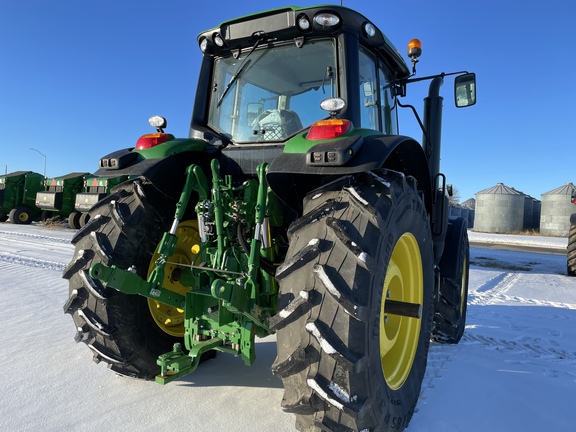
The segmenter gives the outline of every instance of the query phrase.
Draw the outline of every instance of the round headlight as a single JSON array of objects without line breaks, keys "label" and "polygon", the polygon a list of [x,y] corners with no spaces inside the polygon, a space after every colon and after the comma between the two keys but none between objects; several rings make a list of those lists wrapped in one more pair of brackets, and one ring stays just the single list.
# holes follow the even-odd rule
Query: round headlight
[{"label": "round headlight", "polygon": [[374,25],[372,23],[368,22],[364,24],[364,28],[365,34],[369,37],[373,37],[376,33],[376,29]]},{"label": "round headlight", "polygon": [[224,41],[221,36],[220,34],[216,33],[213,38],[214,43],[218,46],[221,47],[225,46],[224,45]]},{"label": "round headlight", "polygon": [[308,30],[310,27],[310,23],[307,17],[305,16],[301,16],[298,20],[298,27],[302,30]]},{"label": "round headlight", "polygon": [[206,38],[202,38],[199,45],[200,46],[200,50],[204,53],[205,52],[207,48],[208,40]]}]

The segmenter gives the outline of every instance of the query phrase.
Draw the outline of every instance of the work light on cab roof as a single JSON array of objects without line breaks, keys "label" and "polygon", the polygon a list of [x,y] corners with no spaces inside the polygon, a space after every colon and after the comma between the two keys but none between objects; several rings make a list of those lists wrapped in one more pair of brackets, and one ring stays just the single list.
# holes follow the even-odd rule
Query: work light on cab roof
[{"label": "work light on cab roof", "polygon": [[375,36],[376,32],[376,28],[375,27],[372,23],[368,22],[366,22],[363,27],[364,33],[365,31],[366,36],[370,37],[370,38]]},{"label": "work light on cab roof", "polygon": [[304,31],[309,30],[311,25],[308,17],[304,14],[303,14],[299,16],[297,21],[298,25],[299,28]]},{"label": "work light on cab roof", "polygon": [[340,17],[334,13],[327,12],[318,14],[314,17],[314,21],[319,27],[324,28],[329,28],[337,26],[340,22]]}]

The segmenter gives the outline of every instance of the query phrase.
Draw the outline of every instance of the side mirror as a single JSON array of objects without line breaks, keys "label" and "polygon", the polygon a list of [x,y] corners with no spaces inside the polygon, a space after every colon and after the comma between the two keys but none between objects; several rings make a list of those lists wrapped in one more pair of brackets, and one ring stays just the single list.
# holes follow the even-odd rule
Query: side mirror
[{"label": "side mirror", "polygon": [[475,73],[465,73],[467,74],[460,75],[456,77],[454,83],[455,87],[454,88],[455,104],[458,108],[471,106],[476,103],[476,86]]},{"label": "side mirror", "polygon": [[264,106],[260,103],[251,103],[247,104],[247,110],[246,121],[248,126],[251,126],[256,119],[262,114]]}]

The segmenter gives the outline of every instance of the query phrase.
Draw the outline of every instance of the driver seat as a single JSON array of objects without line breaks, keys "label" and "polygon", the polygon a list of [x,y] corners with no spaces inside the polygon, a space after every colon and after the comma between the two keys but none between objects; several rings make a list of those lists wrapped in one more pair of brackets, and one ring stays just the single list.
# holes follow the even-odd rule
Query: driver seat
[{"label": "driver seat", "polygon": [[265,111],[256,118],[252,125],[254,135],[260,135],[264,141],[277,141],[285,139],[302,129],[302,124],[298,116],[294,111],[274,109]]}]

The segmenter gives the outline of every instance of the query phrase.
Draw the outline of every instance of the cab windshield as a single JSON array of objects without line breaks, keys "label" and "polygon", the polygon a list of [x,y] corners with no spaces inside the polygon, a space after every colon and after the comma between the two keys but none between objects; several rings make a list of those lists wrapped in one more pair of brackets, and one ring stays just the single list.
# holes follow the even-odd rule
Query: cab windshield
[{"label": "cab windshield", "polygon": [[307,42],[299,48],[294,43],[270,48],[258,48],[251,53],[245,52],[238,57],[216,58],[215,63],[208,123],[210,127],[237,143],[262,143],[283,141],[328,115],[320,107],[320,102],[327,98],[336,96],[336,54],[335,43],[332,39],[311,42]]}]

